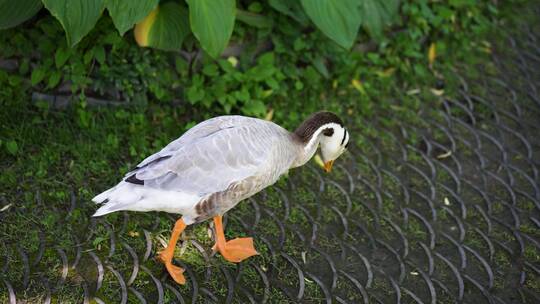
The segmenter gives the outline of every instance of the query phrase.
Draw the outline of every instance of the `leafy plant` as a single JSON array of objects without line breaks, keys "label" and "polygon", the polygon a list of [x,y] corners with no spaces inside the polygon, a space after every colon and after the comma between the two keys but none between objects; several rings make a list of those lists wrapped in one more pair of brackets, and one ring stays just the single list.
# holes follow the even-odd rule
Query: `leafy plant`
[{"label": "leafy plant", "polygon": [[[160,0],[140,0],[136,1],[120,0],[22,0],[15,3],[5,0],[0,0],[0,29],[12,27],[32,17],[43,5],[61,24],[65,31],[68,45],[72,47],[81,41],[93,28],[106,8],[118,32],[122,35],[134,26],[136,40],[140,46],[148,46],[165,50],[180,50],[185,37],[192,33],[200,43],[202,48],[212,57],[217,58],[227,46],[235,26],[235,19],[258,28],[270,28],[275,24],[266,16],[272,12],[259,10],[255,12],[236,8],[236,0],[222,0],[218,1],[206,0],[169,1],[158,4]],[[372,35],[381,36],[383,26],[390,24],[395,19],[399,0],[342,0],[338,1],[316,0],[269,0],[270,6],[279,12],[294,19],[303,26],[308,25],[303,10],[323,33],[345,49],[350,49],[356,39],[360,25],[364,25]],[[262,8],[259,2],[255,2],[257,7]],[[189,14],[189,25],[186,19]]]},{"label": "leafy plant", "polygon": [[[236,46],[228,50],[228,58],[211,58],[210,51],[200,52],[192,48],[195,37],[190,28],[188,3],[173,1],[162,2],[141,20],[135,23],[135,36],[140,45],[144,42],[136,36],[145,37],[147,46],[177,51],[184,44],[182,52],[163,52],[150,48],[140,48],[130,39],[122,39],[121,32],[114,29],[118,23],[112,18],[100,18],[87,37],[72,48],[62,39],[63,27],[52,15],[42,14],[34,20],[32,27],[20,27],[0,32],[1,58],[18,62],[18,69],[7,74],[2,80],[7,93],[22,95],[36,91],[51,98],[68,96],[75,105],[77,122],[82,127],[91,127],[95,118],[91,114],[93,99],[117,102],[139,108],[144,108],[157,102],[162,106],[171,104],[183,109],[182,115],[195,119],[226,113],[237,113],[261,117],[274,110],[274,119],[294,123],[303,118],[301,114],[323,108],[339,111],[345,108],[352,113],[369,115],[378,104],[386,102],[378,98],[393,79],[402,79],[404,88],[416,78],[433,78],[432,70],[437,68],[442,60],[457,49],[452,43],[466,40],[470,32],[477,32],[486,27],[486,11],[496,10],[488,4],[481,6],[472,4],[419,1],[403,2],[400,8],[404,24],[398,24],[400,30],[388,35],[377,37],[378,44],[368,43],[370,49],[359,51],[366,43],[348,51],[318,30],[300,1],[263,1],[243,1],[238,4],[232,36]],[[364,18],[359,18],[357,33],[342,39],[343,43],[355,43],[365,41],[370,30]],[[163,36],[164,31],[171,28],[171,22],[177,22],[177,29],[185,29],[184,36]],[[45,100],[33,100],[46,116],[54,106]],[[470,41],[457,48],[464,51],[474,47],[475,43]],[[25,90],[11,90],[17,83],[24,83]],[[109,0],[105,0],[105,10],[110,9]],[[436,50],[437,57],[429,56],[431,50]],[[3,149],[10,136],[4,136]]]},{"label": "leafy plant", "polygon": [[16,26],[32,17],[40,10],[42,6],[41,1],[37,0],[24,0],[16,1],[4,0],[0,0],[0,29],[10,28]]}]

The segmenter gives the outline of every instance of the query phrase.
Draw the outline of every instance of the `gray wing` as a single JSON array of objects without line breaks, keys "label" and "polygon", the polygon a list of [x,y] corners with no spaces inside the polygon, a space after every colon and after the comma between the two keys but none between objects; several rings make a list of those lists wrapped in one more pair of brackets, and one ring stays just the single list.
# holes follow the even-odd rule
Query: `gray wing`
[{"label": "gray wing", "polygon": [[[238,116],[222,116],[218,117],[212,118],[198,124],[190,129],[180,137],[170,143],[160,151],[154,154],[149,156],[137,165],[137,169],[145,167],[151,163],[155,163],[165,159],[169,158],[179,151],[183,147],[196,140],[210,135],[223,129],[236,126],[241,125],[244,120],[249,118]],[[131,172],[126,175],[130,175],[133,173]]]},{"label": "gray wing", "polygon": [[159,189],[174,191],[184,191],[197,194],[201,196],[225,190],[229,185],[265,171],[268,166],[272,166],[273,150],[277,141],[282,140],[283,132],[279,126],[255,119],[238,116],[228,116],[211,119],[196,126],[161,151],[144,160],[132,174],[146,186]]}]

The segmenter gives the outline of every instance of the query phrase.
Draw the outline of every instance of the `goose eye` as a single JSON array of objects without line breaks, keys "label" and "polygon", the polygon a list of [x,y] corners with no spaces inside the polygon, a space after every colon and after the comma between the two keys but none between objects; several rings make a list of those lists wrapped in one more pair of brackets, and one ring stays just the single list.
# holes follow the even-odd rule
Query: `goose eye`
[{"label": "goose eye", "polygon": [[347,149],[349,145],[349,141],[345,146],[345,149]]},{"label": "goose eye", "polygon": [[323,135],[328,136],[329,136],[329,137],[333,135],[334,131],[334,129],[332,128],[328,128],[323,130]]}]

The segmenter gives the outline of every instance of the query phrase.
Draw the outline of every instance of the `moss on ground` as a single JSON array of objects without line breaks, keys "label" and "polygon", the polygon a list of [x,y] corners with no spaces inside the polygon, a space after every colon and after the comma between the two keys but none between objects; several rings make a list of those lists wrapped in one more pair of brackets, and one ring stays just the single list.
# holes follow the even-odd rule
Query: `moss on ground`
[{"label": "moss on ground", "polygon": [[[97,222],[90,235],[86,234],[95,207],[90,201],[93,195],[113,184],[137,162],[186,130],[191,120],[202,119],[203,115],[185,112],[177,108],[153,103],[143,108],[121,109],[90,109],[79,106],[65,111],[58,111],[37,106],[30,102],[30,95],[22,89],[11,96],[17,102],[0,113],[3,125],[1,137],[20,139],[16,154],[1,149],[0,202],[9,209],[0,212],[0,258],[7,256],[8,272],[0,275],[0,303],[9,302],[1,279],[21,284],[25,272],[16,244],[20,246],[31,261],[38,254],[41,237],[47,246],[40,261],[32,270],[28,290],[16,293],[19,300],[30,302],[44,301],[43,290],[36,278],[39,273],[54,281],[60,279],[62,264],[55,247],[65,250],[70,263],[74,262],[77,244],[82,245],[83,253],[77,269],[70,269],[64,285],[52,296],[57,303],[82,303],[82,282],[97,277],[97,269],[89,253],[95,253],[105,265],[112,265],[126,278],[132,270],[131,255],[121,245],[128,244],[141,259],[146,251],[145,230],[150,232],[151,253],[148,261],[139,261],[155,275],[163,274],[163,266],[153,258],[169,237],[174,220],[164,214],[112,214]],[[320,177],[309,168],[293,170],[275,185],[288,193],[289,214],[286,218],[285,203],[277,190],[271,189],[255,197],[262,218],[252,232],[240,223],[253,224],[256,205],[246,200],[229,214],[226,232],[227,239],[253,235],[259,255],[242,264],[241,285],[260,299],[268,291],[269,303],[293,303],[294,299],[277,286],[296,290],[299,285],[297,272],[279,254],[284,253],[298,261],[303,270],[324,272],[325,258],[309,247],[309,239],[302,241],[296,233],[310,238],[314,224],[318,234],[313,244],[344,265],[351,260],[340,261],[340,241],[354,242],[370,260],[374,251],[369,236],[358,228],[357,224],[363,225],[367,232],[383,241],[395,244],[398,239],[396,231],[384,217],[403,226],[402,208],[409,207],[426,211],[426,201],[413,196],[407,206],[399,181],[384,173],[379,176],[372,166],[361,157],[345,157],[337,162],[354,165],[356,188],[349,195],[353,205],[348,216],[349,234],[342,239],[340,217],[333,207],[344,213],[347,206],[346,195],[328,182],[323,193],[319,192]],[[449,145],[447,135],[426,121],[425,116],[441,124],[445,122],[441,109],[443,99],[459,99],[460,84],[454,73],[456,57],[438,58],[437,70],[429,70],[423,77],[415,74],[425,62],[415,63],[409,72],[384,80],[365,75],[365,82],[370,84],[369,99],[381,101],[359,115],[352,115],[344,108],[354,140],[351,151],[374,162],[382,156],[381,167],[398,175],[407,185],[424,194],[430,192],[430,183],[402,163],[398,142],[422,150],[423,136],[430,136],[439,143]],[[213,243],[207,223],[189,227],[174,257],[187,264],[205,288],[221,299],[228,296],[221,269],[235,275],[238,266],[228,263],[217,254],[207,261],[191,240],[196,240],[209,255]],[[448,185],[454,181],[442,167],[436,166],[436,205],[439,225],[455,224],[451,215],[441,208],[445,197],[452,198],[438,183]],[[467,206],[467,222],[486,232],[486,221],[473,206],[478,205],[487,210],[486,203],[479,194],[462,190]],[[429,244],[429,235],[424,223],[409,214],[407,225],[402,229],[412,248],[420,241]],[[509,194],[496,182],[490,192],[492,216],[502,216],[508,213]],[[96,295],[109,302],[119,301],[119,285],[113,274],[106,270],[102,287]],[[474,150],[458,139],[456,156],[466,168],[476,168],[478,164]],[[307,276],[303,300],[308,303],[319,303],[325,300],[323,289]],[[141,269],[131,287],[146,295],[155,295],[152,277]],[[498,246],[490,266],[506,273],[516,261]],[[385,299],[395,294],[389,282],[377,274],[369,291]],[[464,244],[484,253],[488,250],[485,240],[469,226]],[[337,288],[349,302],[358,302],[362,299],[341,276]],[[451,269],[436,258],[435,277],[441,281],[455,282]],[[408,163],[427,171],[427,164],[421,153],[407,147]],[[344,95],[327,96],[338,109],[344,99],[360,98],[353,87],[346,87]],[[502,88],[486,89],[484,85],[471,85],[470,90],[481,96],[509,94]],[[510,243],[515,239],[513,233],[496,225],[489,237]],[[531,263],[540,263],[540,255],[536,247],[526,245],[522,258]],[[520,196],[517,202],[520,214],[534,211],[534,201]],[[518,231],[538,239],[538,231],[533,223],[523,222]],[[525,287],[540,293],[539,279],[527,271]],[[336,168],[335,174],[323,177],[337,181],[348,191],[348,177]],[[467,128],[457,126],[450,131],[457,137],[473,140]],[[492,110],[480,104],[473,111],[479,118],[488,119]],[[432,89],[440,74],[444,75],[445,87],[441,97]],[[435,251],[451,254],[455,252],[438,236]],[[485,76],[472,65],[462,72],[472,79]],[[451,303],[455,298],[437,288],[439,303]],[[503,277],[495,272],[495,291],[507,288]],[[468,112],[453,106],[450,115],[467,120]],[[271,288],[266,291],[256,267],[269,277]],[[373,190],[361,184],[360,179],[369,182],[381,195],[381,207]],[[283,244],[279,244],[282,231],[270,213],[280,220],[285,227]],[[192,286],[188,279],[188,284],[178,288],[188,299]],[[488,63],[483,70],[489,75],[496,75],[497,69]],[[116,254],[109,258],[112,236],[116,241]],[[472,54],[470,59],[480,58],[485,61],[487,54]],[[292,121],[282,120],[278,122],[292,129]],[[489,131],[494,125],[484,123],[479,127]],[[66,216],[71,207],[73,192],[76,208]],[[169,292],[165,292],[166,301],[175,297]],[[130,291],[129,302],[138,302]],[[205,279],[205,271],[211,271],[212,277]],[[457,204],[448,207],[457,214]],[[302,210],[307,210],[314,220],[310,220]],[[83,125],[83,116],[91,121]],[[289,183],[297,185],[293,193]],[[419,92],[402,94],[413,89]]]}]

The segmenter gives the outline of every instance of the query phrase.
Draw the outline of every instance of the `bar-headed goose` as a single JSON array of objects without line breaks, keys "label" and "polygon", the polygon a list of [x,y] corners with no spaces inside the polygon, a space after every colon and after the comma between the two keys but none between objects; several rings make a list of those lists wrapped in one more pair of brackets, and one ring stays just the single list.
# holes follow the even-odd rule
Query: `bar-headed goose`
[{"label": "bar-headed goose", "polygon": [[329,172],[335,159],[339,157],[346,149],[349,141],[349,135],[342,122],[335,114],[328,112],[319,112],[310,116],[292,133],[272,122],[243,116],[223,116],[210,119],[200,123],[172,142],[160,151],[146,158],[133,170],[127,174],[119,184],[93,198],[94,202],[103,204],[93,216],[99,216],[120,210],[141,211],[163,211],[183,215],[175,224],[168,247],[158,254],[174,280],[181,284],[185,283],[183,269],[172,264],[173,253],[179,236],[186,226],[213,218],[216,232],[216,244],[213,248],[220,252],[225,259],[232,262],[239,262],[257,253],[254,248],[252,238],[237,238],[226,242],[222,225],[222,215],[241,201],[253,195],[277,181],[279,177],[291,168],[302,166],[312,157],[320,144],[325,170]]}]

